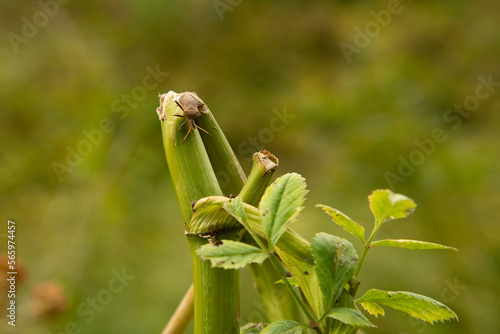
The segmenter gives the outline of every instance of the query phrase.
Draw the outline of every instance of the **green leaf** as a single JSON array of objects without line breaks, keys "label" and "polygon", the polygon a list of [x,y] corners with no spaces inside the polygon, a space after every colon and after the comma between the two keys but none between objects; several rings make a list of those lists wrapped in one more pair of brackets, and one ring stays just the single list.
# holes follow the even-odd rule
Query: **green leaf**
[{"label": "green leaf", "polygon": [[268,249],[273,250],[276,243],[285,230],[285,224],[296,219],[302,209],[302,205],[305,200],[305,196],[307,193],[305,179],[297,173],[290,173],[284,175],[276,180],[272,185],[267,188],[261,200],[259,207],[259,211],[262,219],[262,223],[268,240]]},{"label": "green leaf", "polygon": [[349,325],[357,327],[375,327],[362,313],[355,309],[349,308],[334,308],[327,313],[327,317],[330,317]]},{"label": "green leaf", "polygon": [[375,217],[377,225],[389,220],[408,217],[414,212],[416,205],[413,200],[403,195],[394,193],[390,190],[386,189],[387,190],[375,190],[369,197],[370,208]]},{"label": "green leaf", "polygon": [[366,302],[384,305],[404,312],[417,319],[420,319],[432,324],[433,322],[454,319],[458,320],[457,315],[449,308],[445,305],[431,298],[414,293],[401,291],[395,292],[373,289],[366,292],[364,296],[355,301],[358,303],[366,303]]},{"label": "green leaf", "polygon": [[240,333],[243,334],[260,334],[264,326],[263,323],[249,323],[240,328]]},{"label": "green leaf", "polygon": [[385,316],[385,312],[383,308],[378,305],[378,304],[370,302],[360,302],[361,305],[367,312],[376,317],[379,315]]},{"label": "green leaf", "polygon": [[306,328],[310,328],[310,326],[306,324],[299,323],[291,320],[280,320],[272,323],[266,327],[264,329],[260,334],[300,334]]},{"label": "green leaf", "polygon": [[394,247],[410,249],[446,249],[458,251],[457,249],[452,247],[434,243],[415,240],[401,239],[395,240],[397,239],[386,239],[384,240],[379,240],[371,243],[369,247],[375,246],[379,246]]},{"label": "green leaf", "polygon": [[[299,287],[299,285],[295,278],[293,277],[288,277],[286,278],[287,280],[290,284],[291,285],[295,287]],[[284,284],[283,280],[281,279],[277,281],[276,280],[275,284]]]},{"label": "green leaf", "polygon": [[358,257],[351,243],[344,239],[324,233],[317,233],[311,245],[312,253],[315,263],[315,269],[318,279],[320,289],[323,295],[324,309],[329,310],[332,305],[339,297],[342,291],[353,275],[355,270]]},{"label": "green leaf", "polygon": [[331,217],[333,221],[343,229],[354,236],[358,239],[364,244],[365,243],[364,236],[365,230],[363,226],[354,221],[346,215],[338,210],[325,205],[319,204],[315,206],[322,209]]},{"label": "green leaf", "polygon": [[203,259],[212,261],[212,267],[221,267],[225,269],[236,269],[241,268],[250,263],[258,263],[260,264],[269,257],[269,254],[256,247],[244,243],[228,240],[223,240],[221,246],[216,246],[211,244],[207,244],[201,247],[197,250],[197,254]]}]

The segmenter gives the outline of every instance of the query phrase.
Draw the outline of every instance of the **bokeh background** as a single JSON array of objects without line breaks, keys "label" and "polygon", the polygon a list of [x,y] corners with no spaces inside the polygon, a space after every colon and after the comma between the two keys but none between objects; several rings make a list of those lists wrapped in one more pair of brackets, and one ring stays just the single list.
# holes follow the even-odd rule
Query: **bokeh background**
[{"label": "bokeh background", "polygon": [[[499,333],[500,225],[500,135],[500,44],[499,3],[495,1],[234,1],[64,1],[2,1],[0,24],[2,35],[0,54],[1,128],[0,253],[6,253],[7,219],[15,220],[18,263],[17,327],[7,327],[3,303],[1,333],[160,333],[191,281],[190,257],[180,214],[163,153],[160,126],[155,110],[158,105],[157,93],[195,91],[204,99],[222,127],[247,173],[251,153],[265,147],[281,159],[279,174],[294,171],[306,177],[310,191],[306,208],[294,227],[309,240],[319,231],[349,237],[313,205],[321,203],[333,206],[370,228],[373,221],[366,200],[373,189],[390,187],[416,200],[418,207],[414,217],[389,223],[379,238],[408,238],[426,240],[457,247],[461,252],[372,249],[361,275],[363,291],[371,288],[414,291],[442,301],[455,310],[461,321],[430,326],[388,309],[385,318],[372,319],[379,327],[366,333]],[[248,271],[242,271],[242,323],[265,320]],[[467,104],[470,112],[453,111],[453,106]],[[481,77],[492,82],[488,91],[481,83]],[[400,175],[397,182],[388,181],[387,175]],[[423,154],[416,141],[428,143]],[[439,143],[432,137],[433,131],[441,132]],[[120,284],[112,278],[125,274]],[[401,167],[412,158],[412,167]],[[0,300],[5,303],[5,289]]]}]

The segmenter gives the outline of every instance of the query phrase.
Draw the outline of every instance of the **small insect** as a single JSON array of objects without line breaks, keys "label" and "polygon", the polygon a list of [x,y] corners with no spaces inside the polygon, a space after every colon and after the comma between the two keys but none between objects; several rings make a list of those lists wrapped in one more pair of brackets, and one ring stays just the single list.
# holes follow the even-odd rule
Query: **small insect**
[{"label": "small insect", "polygon": [[[186,119],[177,130],[178,132],[187,122],[189,125],[189,129],[187,133],[181,143],[182,144],[191,132],[196,128],[197,128],[210,135],[210,133],[199,126],[195,123],[195,119],[204,114],[209,114],[209,110],[199,109],[205,106],[205,104],[199,100],[195,94],[187,92],[181,94],[175,101],[180,108],[183,111],[184,115],[174,114],[174,116],[181,117],[185,117]],[[175,143],[174,130],[173,130],[172,136]]]}]

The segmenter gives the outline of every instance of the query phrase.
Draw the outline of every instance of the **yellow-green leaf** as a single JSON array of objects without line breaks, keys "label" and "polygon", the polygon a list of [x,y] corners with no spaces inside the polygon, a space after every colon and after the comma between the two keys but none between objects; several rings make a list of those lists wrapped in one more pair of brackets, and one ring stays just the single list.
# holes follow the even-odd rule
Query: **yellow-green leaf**
[{"label": "yellow-green leaf", "polygon": [[383,190],[375,190],[369,197],[370,208],[374,215],[377,225],[389,220],[408,217],[414,212],[416,205],[413,200],[403,195],[395,193],[388,189]]},{"label": "yellow-green leaf", "polygon": [[346,215],[340,211],[325,205],[319,204],[315,206],[322,209],[331,217],[333,221],[343,229],[354,236],[358,239],[364,244],[365,243],[364,236],[365,230],[363,226],[354,221]]},{"label": "yellow-green leaf", "polygon": [[376,317],[379,315],[385,316],[385,312],[383,308],[378,305],[378,304],[370,302],[361,302],[360,304],[367,312]]},{"label": "yellow-green leaf", "polygon": [[[290,284],[291,285],[295,287],[299,287],[299,285],[295,278],[293,277],[288,277],[286,278],[287,280]],[[276,280],[275,284],[284,284],[283,280],[281,279],[277,281]]]},{"label": "yellow-green leaf", "polygon": [[394,247],[410,249],[443,249],[459,251],[457,249],[452,247],[434,243],[415,240],[403,239],[386,239],[384,240],[379,240],[371,243],[369,247],[375,246],[379,246]]},{"label": "yellow-green leaf", "polygon": [[406,313],[414,318],[422,320],[432,324],[434,322],[454,319],[458,320],[457,314],[445,305],[431,298],[410,292],[400,291],[395,292],[372,289],[365,293],[362,297],[356,300],[357,303],[366,303],[366,302],[384,305]]}]

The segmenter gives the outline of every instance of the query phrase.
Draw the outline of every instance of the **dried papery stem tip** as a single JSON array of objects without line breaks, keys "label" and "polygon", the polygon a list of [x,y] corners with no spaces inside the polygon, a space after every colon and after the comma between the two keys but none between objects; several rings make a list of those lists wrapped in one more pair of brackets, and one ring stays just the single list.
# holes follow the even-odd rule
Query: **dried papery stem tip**
[{"label": "dried papery stem tip", "polygon": [[256,157],[259,161],[265,168],[267,172],[271,172],[276,170],[278,168],[279,162],[278,158],[268,151],[264,150],[257,152],[254,155],[254,160]]}]

